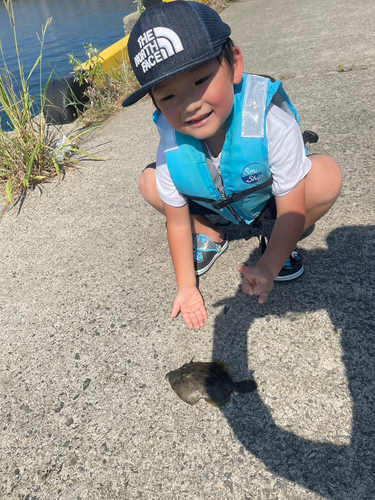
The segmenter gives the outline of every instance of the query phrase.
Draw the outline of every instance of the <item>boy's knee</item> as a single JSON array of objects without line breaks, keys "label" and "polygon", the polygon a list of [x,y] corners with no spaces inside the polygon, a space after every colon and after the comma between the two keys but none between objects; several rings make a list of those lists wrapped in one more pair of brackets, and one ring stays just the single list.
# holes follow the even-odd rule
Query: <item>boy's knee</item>
[{"label": "boy's knee", "polygon": [[343,176],[342,171],[337,162],[331,157],[329,157],[329,166],[331,173],[331,185],[333,189],[334,193],[333,192],[334,199],[337,199],[341,192],[343,181]]},{"label": "boy's knee", "polygon": [[156,189],[156,181],[155,170],[152,165],[145,168],[142,173],[139,179],[139,185],[138,183],[139,190],[144,199],[147,201],[153,196]]},{"label": "boy's knee", "polygon": [[140,177],[139,182],[139,190],[142,196],[148,204],[149,204],[153,207],[159,212],[165,215],[164,210],[163,203],[158,193],[156,185],[156,179],[155,164],[151,164],[145,168]]},{"label": "boy's knee", "polygon": [[139,190],[143,197],[145,197],[144,194],[145,193],[147,192],[148,186],[147,179],[145,179],[144,172],[140,176],[138,185],[139,189]]},{"label": "boy's knee", "polygon": [[332,157],[323,155],[312,156],[313,167],[312,184],[314,190],[317,189],[320,191],[324,198],[327,197],[324,203],[331,201],[335,201],[341,192],[343,179],[342,171],[336,161]]},{"label": "boy's knee", "polygon": [[331,206],[335,203],[339,196],[341,192],[343,180],[342,172],[339,166],[335,160],[331,157],[326,157],[325,166],[325,194],[322,201],[327,205]]}]

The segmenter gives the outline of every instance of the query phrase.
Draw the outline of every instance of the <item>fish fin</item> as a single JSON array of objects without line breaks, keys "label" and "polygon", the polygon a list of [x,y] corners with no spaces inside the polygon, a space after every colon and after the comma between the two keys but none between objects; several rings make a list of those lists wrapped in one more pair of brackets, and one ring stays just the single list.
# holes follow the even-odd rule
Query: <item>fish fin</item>
[{"label": "fish fin", "polygon": [[215,407],[220,407],[221,405],[219,404],[217,404],[219,403],[213,400],[207,399],[206,398],[206,402],[211,405]]},{"label": "fish fin", "polygon": [[243,380],[245,381],[235,382],[233,384],[233,388],[236,393],[246,393],[255,391],[257,388],[257,383],[253,380]]},{"label": "fish fin", "polygon": [[206,399],[205,397],[206,402],[213,406],[217,407],[221,407],[225,405],[230,401],[231,397],[231,395],[228,396],[228,397],[223,400],[217,401],[218,400]]}]

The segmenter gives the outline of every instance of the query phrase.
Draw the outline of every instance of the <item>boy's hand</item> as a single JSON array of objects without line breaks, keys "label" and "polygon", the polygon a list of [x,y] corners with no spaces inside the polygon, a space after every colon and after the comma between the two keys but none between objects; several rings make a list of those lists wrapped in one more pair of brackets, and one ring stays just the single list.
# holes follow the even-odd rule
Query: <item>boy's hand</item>
[{"label": "boy's hand", "polygon": [[274,279],[273,275],[270,269],[265,265],[258,265],[254,267],[241,266],[236,269],[243,274],[242,283],[242,289],[245,294],[254,295],[259,295],[258,303],[263,304],[266,300],[273,287],[273,283]]},{"label": "boy's hand", "polygon": [[175,318],[181,310],[181,312],[183,317],[187,325],[191,330],[193,328],[198,329],[203,327],[208,317],[202,296],[196,286],[192,286],[178,290],[174,303],[173,309],[170,317]]}]

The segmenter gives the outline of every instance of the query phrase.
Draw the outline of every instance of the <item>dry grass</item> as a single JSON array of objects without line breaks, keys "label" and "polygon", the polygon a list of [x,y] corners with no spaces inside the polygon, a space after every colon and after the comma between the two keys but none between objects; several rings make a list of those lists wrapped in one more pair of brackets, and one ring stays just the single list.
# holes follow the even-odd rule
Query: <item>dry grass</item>
[{"label": "dry grass", "polygon": [[[19,75],[18,80],[8,69],[0,41],[0,51],[2,62],[0,69],[0,110],[5,113],[11,132],[4,131],[0,126],[0,192],[5,195],[7,205],[11,204],[38,183],[45,182],[57,176],[60,180],[61,171],[74,165],[77,160],[70,157],[75,153],[85,156],[94,157],[79,149],[77,145],[82,136],[90,131],[86,130],[78,134],[73,131],[66,137],[61,139],[56,128],[47,126],[44,114],[45,107],[48,103],[46,96],[53,74],[52,72],[43,90],[41,80],[41,65],[45,33],[52,19],[48,19],[46,24],[42,29],[42,35],[39,39],[40,43],[40,53],[28,76],[24,72],[23,65],[19,55],[17,36],[12,0],[2,0],[8,14],[13,31],[13,39],[17,57]],[[40,84],[40,102],[38,103],[36,97],[31,95],[29,83],[32,76],[39,71]]]},{"label": "dry grass", "polygon": [[86,127],[103,121],[110,116],[116,114],[122,110],[122,102],[126,97],[139,88],[139,84],[131,68],[122,62],[115,74],[110,76],[104,73],[95,77],[90,77],[88,88],[84,91],[84,96],[87,100],[81,118],[81,124]]},{"label": "dry grass", "polygon": [[222,11],[232,3],[236,0],[208,0],[208,1],[207,5],[218,12],[220,12]]}]

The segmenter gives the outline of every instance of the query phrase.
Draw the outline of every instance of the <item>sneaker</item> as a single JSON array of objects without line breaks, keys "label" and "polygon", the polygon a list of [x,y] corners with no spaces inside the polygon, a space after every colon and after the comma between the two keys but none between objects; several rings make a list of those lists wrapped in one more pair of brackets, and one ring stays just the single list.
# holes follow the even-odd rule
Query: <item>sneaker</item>
[{"label": "sneaker", "polygon": [[304,271],[304,267],[302,261],[301,255],[298,253],[297,249],[294,249],[278,275],[275,279],[275,281],[287,281],[295,279],[302,275]]},{"label": "sneaker", "polygon": [[194,256],[194,261],[195,271],[196,275],[200,276],[207,272],[211,267],[219,256],[227,249],[228,245],[228,240],[226,236],[222,244],[218,244],[214,243],[210,238],[205,235],[200,234],[194,236],[193,244]]}]

